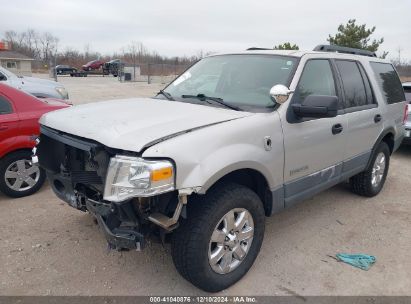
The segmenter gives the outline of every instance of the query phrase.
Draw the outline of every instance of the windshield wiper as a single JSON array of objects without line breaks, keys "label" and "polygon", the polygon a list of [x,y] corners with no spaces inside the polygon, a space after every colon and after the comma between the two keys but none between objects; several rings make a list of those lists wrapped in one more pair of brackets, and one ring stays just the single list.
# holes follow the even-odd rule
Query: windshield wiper
[{"label": "windshield wiper", "polygon": [[161,95],[160,94],[164,96],[169,100],[171,101],[175,101],[171,94],[163,90],[159,90],[159,93],[158,91],[157,95]]},{"label": "windshield wiper", "polygon": [[199,93],[201,94],[193,95],[183,95],[180,97],[185,98],[195,98],[204,101],[213,101],[217,103],[233,110],[239,111],[241,110],[239,107],[226,103],[222,98],[206,96],[205,94]]}]

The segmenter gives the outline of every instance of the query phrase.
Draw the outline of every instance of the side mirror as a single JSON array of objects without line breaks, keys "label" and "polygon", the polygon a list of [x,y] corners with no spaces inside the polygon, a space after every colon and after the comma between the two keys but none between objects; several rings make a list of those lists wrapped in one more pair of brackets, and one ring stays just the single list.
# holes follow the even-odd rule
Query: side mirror
[{"label": "side mirror", "polygon": [[290,94],[294,92],[290,90],[285,86],[280,84],[277,84],[270,89],[270,96],[273,101],[277,103],[281,104],[285,103],[288,99]]},{"label": "side mirror", "polygon": [[337,116],[338,108],[338,96],[313,95],[308,95],[305,99],[302,104],[293,104],[292,108],[295,114],[300,117],[320,118],[333,117]]},{"label": "side mirror", "polygon": [[4,77],[4,75],[0,73],[0,81],[8,80],[7,79],[5,75]]}]

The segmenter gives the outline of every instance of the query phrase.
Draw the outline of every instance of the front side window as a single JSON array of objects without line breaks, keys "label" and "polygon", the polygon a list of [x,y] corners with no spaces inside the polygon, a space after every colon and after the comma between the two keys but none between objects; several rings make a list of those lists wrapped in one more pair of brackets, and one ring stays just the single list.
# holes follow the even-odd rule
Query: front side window
[{"label": "front side window", "polygon": [[347,108],[367,105],[369,101],[366,90],[365,84],[358,65],[356,62],[352,61],[337,60],[336,63],[342,80],[345,99],[346,106]]},{"label": "front side window", "polygon": [[194,95],[203,94],[207,96],[221,98],[225,102],[242,108],[255,107],[273,107],[274,104],[270,97],[269,91],[275,84],[281,84],[288,86],[297,62],[297,58],[285,56],[250,54],[243,55],[223,55],[207,57],[197,63],[180,76],[165,89],[175,100],[182,101],[186,101],[182,97],[185,95]]},{"label": "front side window", "polygon": [[404,91],[402,87],[401,82],[394,68],[391,64],[387,63],[383,63],[371,62],[371,66],[376,76],[378,84],[384,96],[387,103],[391,104],[405,101]]},{"label": "front side window", "polygon": [[312,95],[318,95],[337,96],[336,92],[334,79],[331,67],[329,61],[325,59],[317,59],[313,60],[309,60],[306,64],[295,92],[295,97],[298,103],[302,103],[307,96]]},{"label": "front side window", "polygon": [[5,114],[9,114],[13,112],[12,107],[8,100],[6,99],[2,96],[0,96],[0,115]]}]

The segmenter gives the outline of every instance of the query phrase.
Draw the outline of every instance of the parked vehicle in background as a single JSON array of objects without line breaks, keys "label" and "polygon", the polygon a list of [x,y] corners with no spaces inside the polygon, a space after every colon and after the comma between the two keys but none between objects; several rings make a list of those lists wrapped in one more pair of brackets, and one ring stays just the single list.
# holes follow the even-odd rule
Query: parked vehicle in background
[{"label": "parked vehicle in background", "polygon": [[82,66],[82,69],[85,71],[97,70],[101,68],[104,64],[104,61],[98,60],[95,60],[91,61]]},{"label": "parked vehicle in background", "polygon": [[167,241],[166,235],[171,233],[171,254],[176,268],[183,277],[201,289],[214,292],[227,288],[244,276],[254,263],[263,241],[266,216],[270,216],[339,183],[349,180],[353,192],[368,197],[378,195],[386,180],[391,155],[400,145],[404,135],[405,96],[398,76],[392,64],[367,51],[331,46],[320,46],[314,51],[292,51],[258,50],[208,56],[200,60],[157,94],[156,99],[140,98],[96,103],[44,115],[41,119],[41,135],[37,150],[40,166],[46,170],[51,187],[57,196],[74,208],[92,213],[96,218],[111,248],[143,249],[147,236],[157,235]]},{"label": "parked vehicle in background", "polygon": [[104,70],[107,71],[108,74],[112,74],[115,78],[116,77],[119,75],[119,71],[121,63],[121,60],[119,59],[114,59],[105,63],[103,67]]},{"label": "parked vehicle in background", "polygon": [[42,98],[47,98],[49,97],[61,99],[68,99],[69,97],[68,93],[64,86],[57,82],[45,79],[35,78],[34,77],[18,76],[14,74],[8,70],[0,66],[0,82],[11,86],[15,88],[20,89],[37,97]]},{"label": "parked vehicle in background", "polygon": [[77,72],[77,69],[73,67],[66,65],[57,65],[55,68],[57,74],[60,75],[69,75],[71,73]]},{"label": "parked vehicle in background", "polygon": [[40,99],[14,88],[4,84],[0,84],[0,191],[11,197],[20,197],[29,195],[37,191],[41,186],[45,179],[45,171],[37,166],[33,166],[31,158],[32,154],[32,149],[35,145],[35,140],[39,134],[39,125],[38,120],[43,114],[51,111],[68,107],[67,103],[62,100],[48,98]]},{"label": "parked vehicle in background", "polygon": [[411,82],[406,82],[402,84],[404,89],[405,95],[407,101],[410,105],[408,107],[408,117],[405,124],[405,131],[404,144],[411,145]]}]

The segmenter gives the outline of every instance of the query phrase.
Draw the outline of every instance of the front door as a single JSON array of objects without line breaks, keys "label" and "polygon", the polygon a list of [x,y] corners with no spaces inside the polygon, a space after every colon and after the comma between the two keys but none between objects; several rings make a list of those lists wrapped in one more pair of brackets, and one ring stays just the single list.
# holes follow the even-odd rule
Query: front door
[{"label": "front door", "polygon": [[309,95],[321,95],[338,96],[341,103],[340,107],[341,111],[343,106],[339,88],[336,84],[335,72],[329,59],[309,59],[306,63],[287,111],[286,119],[283,119],[284,144],[285,150],[284,183],[285,205],[289,206],[339,182],[346,143],[345,134],[347,127],[347,122],[343,111],[335,117],[329,118],[298,118],[292,110],[291,104],[300,103]]}]

